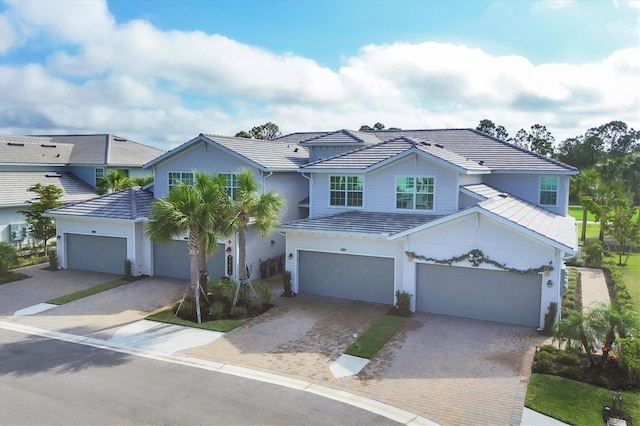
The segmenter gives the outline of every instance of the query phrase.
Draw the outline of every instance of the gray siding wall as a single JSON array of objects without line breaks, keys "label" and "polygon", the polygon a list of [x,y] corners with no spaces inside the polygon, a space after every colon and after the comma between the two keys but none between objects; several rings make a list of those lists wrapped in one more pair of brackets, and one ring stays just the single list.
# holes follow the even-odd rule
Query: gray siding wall
[{"label": "gray siding wall", "polygon": [[[433,215],[441,215],[455,213],[458,207],[458,192],[457,173],[444,168],[428,160],[413,155],[395,162],[387,166],[365,175],[364,186],[364,206],[356,210],[363,210],[381,212],[404,212],[421,213]],[[435,176],[435,210],[427,212],[418,210],[399,210],[395,209],[396,189],[395,179],[400,176]],[[350,208],[329,206],[329,176],[336,174],[320,173],[314,173],[310,189],[312,191],[310,216],[314,217],[338,213],[343,211],[354,210]]]},{"label": "gray siding wall", "polygon": [[321,159],[330,157],[354,150],[362,147],[362,145],[355,145],[351,146],[334,146],[330,147],[324,146],[309,147],[309,161],[312,162]]},{"label": "gray siding wall", "polygon": [[[551,174],[493,174],[485,177],[485,183],[507,192],[525,200],[535,205],[539,205],[540,178],[543,176],[555,176]],[[558,175],[558,183],[557,206],[540,206],[557,214],[565,216],[568,212],[569,183],[570,177],[563,175]]]}]

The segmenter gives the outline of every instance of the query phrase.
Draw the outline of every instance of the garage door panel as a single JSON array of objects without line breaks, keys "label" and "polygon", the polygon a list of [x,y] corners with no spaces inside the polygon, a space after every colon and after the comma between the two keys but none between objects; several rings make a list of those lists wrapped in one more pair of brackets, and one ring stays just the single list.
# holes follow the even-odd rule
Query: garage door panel
[{"label": "garage door panel", "polygon": [[519,274],[510,272],[447,266],[419,264],[417,268],[417,293],[416,302],[417,310],[434,313],[535,326],[539,326],[541,285],[539,276],[531,274]]},{"label": "garage door panel", "polygon": [[65,234],[66,242],[67,266],[70,269],[76,269],[119,274],[124,274],[124,264],[127,258],[127,238],[76,234]]},{"label": "garage door panel", "polygon": [[389,304],[393,303],[394,275],[394,259],[386,258],[307,251],[299,251],[300,292],[302,293]]},{"label": "garage door panel", "polygon": [[[158,276],[165,276],[175,278],[190,279],[190,263],[188,249],[186,241],[174,240],[168,243],[154,243],[154,274]],[[219,244],[218,248],[214,254],[208,259],[207,263],[210,277],[216,280],[225,274],[224,265],[224,244]]]}]

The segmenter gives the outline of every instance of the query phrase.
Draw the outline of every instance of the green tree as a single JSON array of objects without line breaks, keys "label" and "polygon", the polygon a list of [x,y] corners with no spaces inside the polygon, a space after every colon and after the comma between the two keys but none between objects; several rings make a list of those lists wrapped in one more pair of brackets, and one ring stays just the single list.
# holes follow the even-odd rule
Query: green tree
[{"label": "green tree", "polygon": [[602,140],[597,135],[589,134],[586,136],[580,136],[567,139],[558,146],[555,156],[555,158],[564,163],[572,165],[580,170],[594,167],[604,156],[605,154]]},{"label": "green tree", "polygon": [[[632,308],[627,306],[620,306],[616,303],[608,304],[601,303],[596,307],[588,312],[587,321],[589,328],[592,332],[595,340],[601,343],[603,347],[610,349],[615,341],[617,337],[625,338],[631,335],[636,336],[640,330],[640,317],[636,311]],[[609,350],[603,350],[603,354],[599,363],[600,367],[603,367],[609,354]]]},{"label": "green tree", "polygon": [[138,186],[142,187],[149,184],[154,182],[154,177],[151,175],[147,176],[140,176],[129,178],[133,185],[134,186]]},{"label": "green tree", "polygon": [[97,194],[102,195],[109,193],[115,192],[127,188],[134,186],[134,184],[122,171],[118,170],[110,170],[104,177],[100,179],[97,185],[96,192]]},{"label": "green tree", "polygon": [[509,140],[509,135],[505,127],[501,125],[497,125],[492,121],[488,119],[482,119],[478,125],[475,130],[479,131],[494,137],[501,140],[505,141]]},{"label": "green tree", "polygon": [[561,319],[554,329],[554,340],[564,341],[567,348],[577,348],[581,346],[587,355],[591,365],[595,365],[595,361],[592,354],[596,343],[594,335],[589,328],[589,324],[585,315],[581,312],[572,310],[566,318]]},{"label": "green tree", "polygon": [[602,142],[604,149],[608,151],[612,157],[618,157],[623,156],[632,152],[640,147],[640,132],[628,127],[627,124],[621,121],[615,120],[597,127],[589,129],[586,135],[593,135],[599,138]]},{"label": "green tree", "polygon": [[619,256],[619,260],[618,265],[622,266],[626,261],[623,264],[622,257],[626,254],[628,260],[631,243],[640,243],[640,214],[638,214],[638,209],[633,207],[630,200],[631,196],[628,197],[620,196],[613,201],[613,206],[609,211],[605,230],[616,242],[616,250]]},{"label": "green tree", "polygon": [[63,194],[63,190],[55,185],[43,185],[38,183],[28,188],[28,191],[38,194],[33,200],[29,201],[30,205],[28,209],[18,212],[24,214],[31,234],[36,238],[44,242],[45,250],[45,256],[48,252],[47,243],[56,233],[56,224],[53,218],[44,216],[46,211],[52,209],[62,206],[60,199]]},{"label": "green tree", "polygon": [[239,290],[243,290],[249,280],[246,262],[246,234],[250,226],[258,231],[262,237],[273,231],[278,224],[285,205],[284,199],[272,191],[260,194],[258,185],[252,173],[248,170],[242,170],[237,176],[237,187],[235,191],[233,200],[229,199],[228,208],[224,208],[228,213],[230,229],[238,234],[238,244]]},{"label": "green tree", "polygon": [[249,132],[243,130],[235,134],[236,138],[237,137],[258,139],[265,140],[271,140],[279,137],[282,135],[277,125],[271,122],[266,123],[258,126],[254,126]]},{"label": "green tree", "polygon": [[200,291],[204,292],[200,283],[199,267],[206,271],[206,264],[207,254],[213,252],[217,246],[217,240],[225,231],[220,221],[227,218],[228,214],[222,210],[227,204],[225,200],[229,198],[224,189],[220,177],[210,175],[194,171],[195,185],[188,185],[182,182],[172,189],[166,197],[155,201],[152,206],[151,219],[147,227],[147,234],[153,241],[162,242],[168,242],[173,238],[188,234],[187,243],[190,261],[190,279],[193,289],[198,322],[201,322],[200,303]]},{"label": "green tree", "polygon": [[6,274],[10,267],[16,264],[18,260],[17,252],[16,247],[5,241],[0,241],[0,275]]},{"label": "green tree", "polygon": [[546,156],[554,153],[553,143],[556,140],[546,128],[546,126],[536,124],[531,127],[530,133],[523,129],[520,129],[512,140],[515,145],[539,154],[545,156]]},{"label": "green tree", "polygon": [[577,175],[571,176],[571,185],[577,194],[577,196],[583,208],[582,217],[582,225],[581,236],[580,238],[583,243],[586,241],[586,233],[588,212],[588,208],[599,182],[599,175],[597,171],[593,169],[586,169],[588,170],[583,170]]}]

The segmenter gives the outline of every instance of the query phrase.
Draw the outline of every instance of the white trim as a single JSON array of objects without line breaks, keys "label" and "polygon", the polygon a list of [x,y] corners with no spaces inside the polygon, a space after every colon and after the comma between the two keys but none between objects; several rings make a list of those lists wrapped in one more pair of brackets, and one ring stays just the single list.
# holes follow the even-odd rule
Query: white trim
[{"label": "white trim", "polygon": [[[537,204],[542,207],[558,207],[558,201],[560,185],[560,181],[558,176],[548,175],[539,176],[538,181]],[[542,180],[546,178],[552,178],[556,180],[555,187],[556,187],[555,192],[555,204],[543,204],[541,199],[542,197]],[[544,192],[553,192],[548,190]]]},{"label": "white trim", "polygon": [[[366,176],[362,174],[328,174],[328,179],[327,180],[328,186],[327,207],[334,209],[340,209],[359,210],[364,208],[365,204],[365,186]],[[343,177],[347,178],[345,182],[345,190],[343,191],[345,196],[345,205],[335,205],[331,204],[331,177]],[[362,205],[358,206],[351,206],[347,205],[348,201],[348,193],[351,192],[355,193],[360,191],[349,191],[347,188],[348,184],[348,178],[351,177],[362,178],[362,192],[361,190],[362,198]],[[339,190],[334,190],[337,192]]]},{"label": "white trim", "polygon": [[[394,175],[394,180],[393,182],[394,186],[393,195],[394,193],[393,202],[393,211],[401,213],[419,213],[423,212],[434,213],[437,211],[436,205],[437,195],[437,177],[434,175],[403,175],[397,174],[399,175]],[[416,202],[415,182],[414,181],[413,203],[414,207],[410,209],[406,208],[397,208],[397,199],[398,195],[397,188],[397,182],[398,178],[413,178],[414,180],[420,178],[433,179],[433,193],[431,193],[433,196],[433,209],[419,209],[415,208]]]}]

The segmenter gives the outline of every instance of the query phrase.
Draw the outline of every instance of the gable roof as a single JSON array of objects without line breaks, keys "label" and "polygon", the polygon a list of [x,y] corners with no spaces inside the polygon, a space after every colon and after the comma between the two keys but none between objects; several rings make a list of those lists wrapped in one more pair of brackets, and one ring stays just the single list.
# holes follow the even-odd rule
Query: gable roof
[{"label": "gable roof", "polygon": [[383,141],[375,135],[371,133],[343,129],[337,131],[324,134],[301,141],[299,145],[306,146],[336,146],[345,145],[349,146],[356,145],[371,145],[379,143]]},{"label": "gable roof", "polygon": [[437,129],[435,130],[393,130],[371,131],[377,137],[384,140],[389,140],[403,136],[419,140],[428,140],[435,144],[440,144],[446,149],[475,162],[489,167],[493,173],[510,172],[553,172],[557,174],[578,174],[576,168],[553,159],[548,158],[472,129]]},{"label": "gable roof", "polygon": [[293,143],[288,143],[278,140],[263,140],[221,136],[206,134],[200,134],[199,136],[183,144],[145,164],[145,168],[156,165],[179,153],[184,151],[198,143],[202,142],[215,146],[263,171],[296,171],[308,161],[308,154],[305,148]]},{"label": "gable roof", "polygon": [[54,185],[62,189],[64,192],[60,200],[64,203],[81,201],[96,197],[94,188],[69,173],[60,173],[53,171],[40,171],[38,172],[0,172],[0,206],[4,207],[13,206],[20,206],[27,205],[29,200],[34,198],[37,194],[28,191],[28,188],[39,183],[43,185]]},{"label": "gable roof", "polygon": [[272,140],[274,141],[286,143],[297,144],[310,139],[330,133],[330,131],[320,131],[316,132],[298,132],[284,135]]},{"label": "gable roof", "polygon": [[369,171],[382,166],[412,153],[431,159],[445,167],[452,168],[459,172],[468,173],[489,173],[490,169],[485,166],[478,164],[442,147],[427,141],[421,141],[402,136],[383,142],[324,159],[303,166],[303,170],[322,171]]},{"label": "gable roof", "polygon": [[122,220],[143,220],[149,217],[151,210],[151,205],[154,200],[152,193],[139,187],[129,188],[85,201],[72,204],[48,211],[47,216],[59,217],[62,216],[119,219]]},{"label": "gable roof", "polygon": [[96,134],[94,135],[45,135],[23,136],[0,135],[0,163],[35,164],[61,164],[120,166],[140,166],[165,152],[164,151],[123,138],[108,134]]}]

